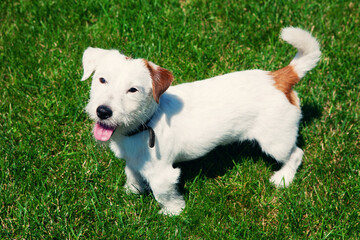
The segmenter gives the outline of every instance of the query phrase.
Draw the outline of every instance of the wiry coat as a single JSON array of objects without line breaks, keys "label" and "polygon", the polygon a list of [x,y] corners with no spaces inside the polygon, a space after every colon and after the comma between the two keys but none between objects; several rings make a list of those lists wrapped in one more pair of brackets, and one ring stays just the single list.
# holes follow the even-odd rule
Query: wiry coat
[{"label": "wiry coat", "polygon": [[[162,212],[168,214],[179,214],[185,206],[184,198],[175,190],[181,170],[173,168],[173,163],[192,160],[202,156],[218,146],[244,140],[256,140],[264,151],[284,166],[269,179],[277,186],[287,186],[292,182],[303,155],[302,150],[296,146],[296,142],[301,114],[299,99],[292,88],[318,61],[320,56],[319,43],[307,32],[297,28],[285,28],[282,32],[282,38],[297,48],[299,52],[288,66],[273,72],[258,70],[251,70],[231,73],[200,81],[170,87],[173,77],[169,71],[143,59],[131,59],[114,50],[108,50],[89,48],[85,51],[83,58],[84,73],[83,80],[87,79],[94,72],[89,104],[86,109],[92,119],[97,122],[94,132],[96,138],[103,141],[110,140],[110,147],[117,157],[125,159],[127,180],[125,187],[131,192],[142,193],[147,183],[157,200],[162,206]],[[149,148],[149,131],[136,132],[137,128],[144,123],[155,131],[155,147]],[[136,134],[128,134],[135,131]]]}]

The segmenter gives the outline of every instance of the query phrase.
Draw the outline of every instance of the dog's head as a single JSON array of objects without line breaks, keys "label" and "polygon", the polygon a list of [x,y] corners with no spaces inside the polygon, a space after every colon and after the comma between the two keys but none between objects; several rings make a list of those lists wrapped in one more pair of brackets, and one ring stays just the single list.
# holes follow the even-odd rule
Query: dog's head
[{"label": "dog's head", "polygon": [[84,73],[81,81],[88,79],[93,73],[89,104],[85,108],[89,115],[96,123],[94,130],[94,134],[96,139],[103,141],[109,140],[115,129],[124,134],[131,132],[139,126],[149,120],[154,113],[160,100],[160,96],[167,90],[173,80],[173,76],[171,72],[158,66],[151,62],[144,59],[134,59],[124,56],[116,50],[107,50],[89,47],[83,54],[83,65]]}]

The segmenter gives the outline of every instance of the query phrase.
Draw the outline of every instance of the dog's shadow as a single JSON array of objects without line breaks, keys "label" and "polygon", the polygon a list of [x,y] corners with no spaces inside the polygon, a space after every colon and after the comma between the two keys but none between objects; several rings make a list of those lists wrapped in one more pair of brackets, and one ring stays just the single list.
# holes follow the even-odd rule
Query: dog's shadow
[{"label": "dog's shadow", "polygon": [[[209,178],[215,178],[219,176],[223,176],[229,169],[233,168],[235,163],[241,163],[245,159],[252,159],[255,163],[260,160],[264,160],[266,164],[271,167],[274,172],[278,170],[282,167],[277,161],[270,156],[266,155],[261,149],[258,143],[254,141],[243,141],[245,142],[235,143],[224,146],[219,146],[206,155],[193,161],[188,161],[175,164],[173,166],[181,169],[181,175],[179,185],[179,189],[181,192],[185,192],[184,186],[187,181],[195,179],[199,175]],[[305,125],[311,124],[313,121],[321,116],[321,106],[311,103],[304,103],[302,110],[303,117],[300,124],[300,133],[302,127]],[[301,149],[304,145],[304,141],[302,135],[300,134],[297,140],[297,144]]]},{"label": "dog's shadow", "polygon": [[245,159],[252,159],[255,163],[260,160],[265,160],[265,162],[271,166],[274,171],[280,169],[281,165],[277,163],[274,159],[262,152],[260,147],[257,142],[253,141],[245,141],[243,142],[230,144],[225,146],[220,146],[216,148],[206,155],[200,158],[193,161],[182,162],[173,165],[181,169],[181,175],[179,183],[179,190],[184,193],[184,186],[187,181],[195,179],[198,176],[204,176],[208,178],[215,178],[219,176],[223,176],[226,172],[234,167],[235,163],[241,163]]}]

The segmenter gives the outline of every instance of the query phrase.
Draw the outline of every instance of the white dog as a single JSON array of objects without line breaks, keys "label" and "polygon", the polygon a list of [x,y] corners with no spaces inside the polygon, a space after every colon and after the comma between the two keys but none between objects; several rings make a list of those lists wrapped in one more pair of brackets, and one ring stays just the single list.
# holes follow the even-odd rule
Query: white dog
[{"label": "white dog", "polygon": [[134,59],[124,56],[116,50],[107,50],[89,47],[84,53],[83,58],[84,75],[81,80],[87,80],[94,71],[89,102],[85,110],[95,122],[94,133],[95,138],[101,141],[109,141],[110,146],[115,155],[126,160],[125,170],[127,177],[125,188],[134,193],[141,193],[149,186],[162,208],[161,213],[175,215],[180,213],[186,205],[184,199],[176,190],[180,172],[173,164],[198,158],[209,152],[217,146],[244,140],[256,140],[264,152],[284,165],[269,179],[277,186],[288,186],[292,181],[302,159],[303,151],[295,145],[301,113],[298,96],[291,88],[310,70],[315,67],[321,55],[318,42],[307,32],[298,28],[289,27],[282,30],[281,38],[298,49],[298,53],[288,66],[276,71],[251,70],[231,73],[209,79],[170,87],[173,77],[171,72],[144,59]]}]

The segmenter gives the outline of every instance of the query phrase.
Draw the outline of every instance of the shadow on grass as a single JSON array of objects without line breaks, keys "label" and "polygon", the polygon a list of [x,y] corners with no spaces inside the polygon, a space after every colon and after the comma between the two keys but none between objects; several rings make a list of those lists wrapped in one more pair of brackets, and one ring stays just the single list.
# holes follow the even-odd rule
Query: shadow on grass
[{"label": "shadow on grass", "polygon": [[315,119],[319,119],[322,115],[322,111],[323,107],[320,105],[316,103],[312,102],[304,102],[303,106],[301,108],[303,117],[302,115],[302,118],[300,124],[300,129],[299,131],[300,133],[297,140],[297,145],[301,148],[303,148],[304,144],[304,140],[302,135],[301,134],[301,130],[304,126],[312,124],[312,123]]},{"label": "shadow on grass", "polygon": [[[234,163],[241,163],[245,159],[252,159],[255,163],[260,160],[264,160],[267,165],[271,166],[272,170],[275,171],[279,170],[282,166],[278,162],[271,157],[265,154],[261,149],[259,145],[256,141],[245,141],[240,143],[235,143],[224,146],[219,146],[206,155],[193,161],[183,162],[175,164],[174,167],[178,167],[181,169],[180,190],[183,191],[183,187],[186,181],[193,179],[200,174],[209,178],[213,178],[224,175],[228,170],[234,167]],[[301,129],[304,125],[310,124],[317,118],[321,117],[321,106],[311,103],[305,103],[302,108],[303,117],[300,126]],[[301,149],[304,145],[304,141],[303,138],[300,134],[297,140],[297,144]]]},{"label": "shadow on grass", "polygon": [[174,167],[179,167],[181,170],[181,177],[179,185],[180,189],[183,190],[182,186],[183,187],[186,181],[191,180],[198,176],[199,174],[208,178],[215,178],[219,176],[223,176],[227,171],[233,168],[235,163],[241,163],[245,159],[252,159],[255,163],[260,160],[264,160],[268,164],[275,170],[280,169],[281,165],[277,163],[274,159],[262,152],[260,147],[257,142],[253,141],[245,141],[240,143],[235,143],[228,145],[224,146],[220,146],[216,148],[206,155],[200,158],[193,161],[183,162],[175,164]]}]

